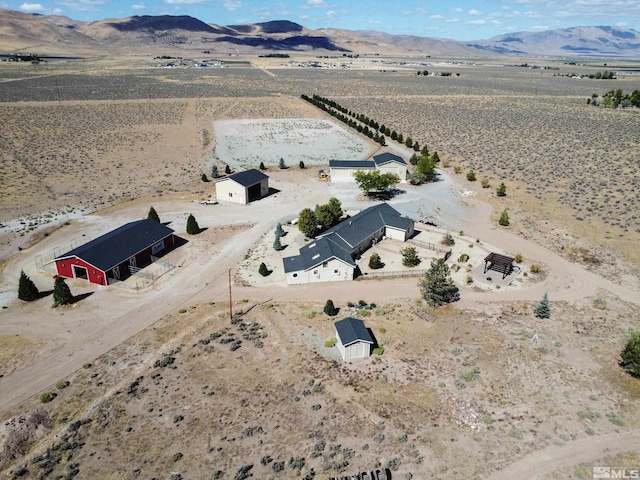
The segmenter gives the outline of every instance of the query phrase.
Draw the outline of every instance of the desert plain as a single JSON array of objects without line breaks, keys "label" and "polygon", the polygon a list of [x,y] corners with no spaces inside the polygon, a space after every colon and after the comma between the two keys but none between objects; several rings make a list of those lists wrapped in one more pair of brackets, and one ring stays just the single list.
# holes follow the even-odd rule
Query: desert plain
[{"label": "desert plain", "polygon": [[[627,92],[640,88],[638,76],[621,76],[615,80],[575,79],[561,74],[602,70],[603,66],[544,61],[557,70],[524,68],[491,60],[469,62],[435,61],[430,69],[456,72],[450,77],[416,76],[412,67],[380,68],[365,63],[342,69],[289,68],[249,57],[216,69],[167,69],[143,55],[119,59],[67,59],[33,65],[0,63],[0,146],[0,277],[0,468],[11,478],[327,478],[387,467],[392,479],[453,478],[592,478],[594,466],[640,467],[639,383],[617,366],[628,329],[639,327],[640,283],[638,165],[640,150],[640,110],[588,107],[586,98],[619,88]],[[456,240],[449,263],[463,267],[452,276],[461,289],[461,301],[433,310],[421,298],[416,275],[287,287],[280,260],[305,242],[291,221],[300,210],[338,197],[346,211],[356,212],[372,204],[352,185],[319,181],[316,173],[335,157],[364,159],[383,150],[409,157],[411,150],[390,140],[382,148],[299,98],[316,93],[385,124],[439,153],[439,181],[417,187],[404,183],[390,204],[417,221],[422,235],[437,239],[450,232]],[[59,249],[96,237],[128,221],[144,218],[151,205],[185,243],[163,258],[171,266],[151,284],[134,279],[121,287],[95,287],[81,280],[67,281],[78,302],[52,309],[50,295],[28,304],[16,299],[19,273],[24,269],[43,293],[53,288],[48,260]],[[199,201],[215,196],[215,183],[200,180],[212,170],[256,168],[262,160],[275,193],[250,205],[201,205]],[[346,364],[325,342],[334,336],[333,319],[321,312],[328,298],[340,309],[337,317],[362,317],[385,353]],[[487,250],[522,256],[521,273],[510,286],[466,282],[466,267],[477,268]],[[399,264],[400,245],[385,239],[377,248],[388,269]],[[552,317],[537,319],[532,310],[545,292],[550,296]],[[276,223],[285,225],[284,250],[276,253],[271,246]],[[203,231],[197,235],[185,234],[187,214],[193,213]],[[497,217],[506,207],[511,219],[509,227],[498,226]],[[265,278],[257,273],[261,261],[274,271]],[[363,311],[350,306],[361,300],[376,307]],[[500,181],[508,186],[505,198],[494,195]],[[430,252],[421,250],[422,268],[428,268]],[[57,394],[50,403],[40,402],[45,391]],[[281,157],[289,168],[277,168]],[[466,180],[470,169],[478,180]]]}]

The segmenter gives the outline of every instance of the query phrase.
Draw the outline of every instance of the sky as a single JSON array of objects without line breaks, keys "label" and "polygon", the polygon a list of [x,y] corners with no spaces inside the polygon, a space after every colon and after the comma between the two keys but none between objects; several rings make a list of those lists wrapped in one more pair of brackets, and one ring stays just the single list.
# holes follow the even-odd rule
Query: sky
[{"label": "sky", "polygon": [[30,13],[63,15],[75,20],[90,21],[139,15],[189,15],[205,22],[220,25],[232,25],[264,22],[274,20],[290,20],[311,29],[334,28],[353,30],[375,30],[389,33],[454,39],[463,41],[485,39],[501,34],[524,31],[539,31],[576,26],[603,25],[640,30],[640,0],[447,0],[431,1],[409,0],[268,0],[259,1],[237,0],[0,0],[0,7]]}]

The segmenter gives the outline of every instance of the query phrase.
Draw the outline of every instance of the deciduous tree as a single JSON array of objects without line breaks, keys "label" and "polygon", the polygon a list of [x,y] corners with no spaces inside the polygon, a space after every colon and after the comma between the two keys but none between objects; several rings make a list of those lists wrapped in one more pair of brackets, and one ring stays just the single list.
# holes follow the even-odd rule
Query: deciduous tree
[{"label": "deciduous tree", "polygon": [[397,175],[390,173],[381,174],[378,170],[374,170],[367,172],[358,169],[354,174],[354,178],[359,187],[364,193],[368,195],[372,192],[385,192],[392,186],[400,181],[399,177]]},{"label": "deciduous tree", "polygon": [[629,333],[629,339],[621,353],[621,360],[619,364],[625,371],[636,378],[640,377],[640,330],[631,330]]}]

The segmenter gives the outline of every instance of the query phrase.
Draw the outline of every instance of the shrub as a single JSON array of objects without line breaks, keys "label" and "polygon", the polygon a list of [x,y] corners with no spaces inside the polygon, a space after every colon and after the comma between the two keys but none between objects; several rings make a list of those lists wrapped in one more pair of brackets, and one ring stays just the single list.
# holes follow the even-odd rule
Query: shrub
[{"label": "shrub", "polygon": [[407,247],[401,250],[402,258],[402,264],[406,267],[413,267],[417,266],[420,262],[420,258],[418,257],[417,250],[413,247]]},{"label": "shrub", "polygon": [[624,348],[621,353],[621,360],[619,364],[626,372],[635,377],[640,377],[640,330],[631,330],[629,333],[629,338]]},{"label": "shrub", "polygon": [[447,246],[451,246],[455,245],[455,241],[451,234],[448,232],[445,234],[444,234],[442,239],[440,243],[443,245]]},{"label": "shrub", "polygon": [[384,352],[384,347],[381,345],[379,345],[379,346],[373,349],[373,354],[378,355],[382,355]]},{"label": "shrub", "polygon": [[45,392],[41,394],[39,398],[41,403],[48,403],[52,401],[56,398],[57,394],[53,392]]},{"label": "shrub", "polygon": [[454,173],[457,174],[461,173],[462,172],[462,168],[459,166],[454,166]]},{"label": "shrub", "polygon": [[508,226],[510,223],[510,219],[506,207],[502,212],[499,219],[498,223],[502,226]]},{"label": "shrub", "polygon": [[264,277],[269,275],[270,272],[264,262],[262,262],[259,267],[259,274]]},{"label": "shrub", "polygon": [[57,384],[55,385],[58,390],[61,390],[69,386],[70,382],[65,380],[61,380],[55,383]]},{"label": "shrub", "polygon": [[328,299],[325,304],[323,311],[326,315],[331,316],[335,316],[337,313],[336,309],[332,300]]},{"label": "shrub", "polygon": [[506,187],[503,181],[498,187],[496,190],[496,193],[498,197],[502,197],[506,196]]},{"label": "shrub", "polygon": [[337,343],[337,338],[335,337],[330,338],[332,339],[327,340],[324,342],[324,346],[327,348],[333,348]]},{"label": "shrub", "polygon": [[204,173],[202,173],[201,177],[201,181],[204,182],[209,182],[209,179],[208,179],[206,174]]},{"label": "shrub", "polygon": [[200,228],[195,218],[192,214],[190,214],[187,220],[186,227],[186,233],[192,235],[198,234],[200,232]]},{"label": "shrub", "polygon": [[466,283],[469,284],[473,283],[473,277],[471,275],[467,275],[466,278]]},{"label": "shrub", "polygon": [[489,188],[490,186],[489,179],[485,177],[481,180],[481,184],[482,188]]},{"label": "shrub", "polygon": [[521,263],[523,261],[523,257],[522,254],[519,253],[515,255],[514,259],[515,263]]},{"label": "shrub", "polygon": [[39,292],[33,281],[22,271],[21,271],[19,279],[18,294],[18,299],[25,301],[31,301],[36,300],[39,296]]},{"label": "shrub", "polygon": [[467,262],[469,259],[469,255],[465,253],[464,253],[460,255],[458,259],[458,262],[461,263]]},{"label": "shrub", "polygon": [[468,181],[476,181],[476,175],[474,171],[472,170],[470,170],[467,174],[466,176]]},{"label": "shrub", "polygon": [[370,258],[369,261],[369,268],[374,269],[379,269],[384,267],[384,263],[382,262],[380,257],[378,253],[373,253]]}]

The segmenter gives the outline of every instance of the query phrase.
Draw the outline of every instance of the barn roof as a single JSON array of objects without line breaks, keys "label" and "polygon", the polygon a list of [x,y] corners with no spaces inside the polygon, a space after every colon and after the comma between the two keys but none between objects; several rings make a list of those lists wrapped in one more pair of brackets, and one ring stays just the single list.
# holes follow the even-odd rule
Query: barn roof
[{"label": "barn roof", "polygon": [[334,323],[337,332],[343,346],[347,346],[357,342],[362,342],[372,344],[374,343],[373,339],[367,328],[365,326],[362,320],[350,317],[348,317]]},{"label": "barn roof", "polygon": [[343,168],[366,169],[372,169],[376,166],[374,162],[369,160],[330,160],[329,164],[330,168]]},{"label": "barn roof", "polygon": [[160,241],[170,236],[175,231],[152,219],[144,219],[128,223],[56,258],[55,261],[73,257],[77,257],[103,271],[107,271],[124,262],[133,256]]},{"label": "barn roof", "polygon": [[376,166],[380,166],[389,163],[397,163],[403,165],[407,165],[404,159],[397,155],[387,152],[386,152],[373,156],[373,160]]},{"label": "barn roof", "polygon": [[245,187],[250,187],[268,178],[268,176],[256,169],[252,169],[244,171],[235,173],[228,176],[227,180],[229,179],[234,181],[239,184]]}]

